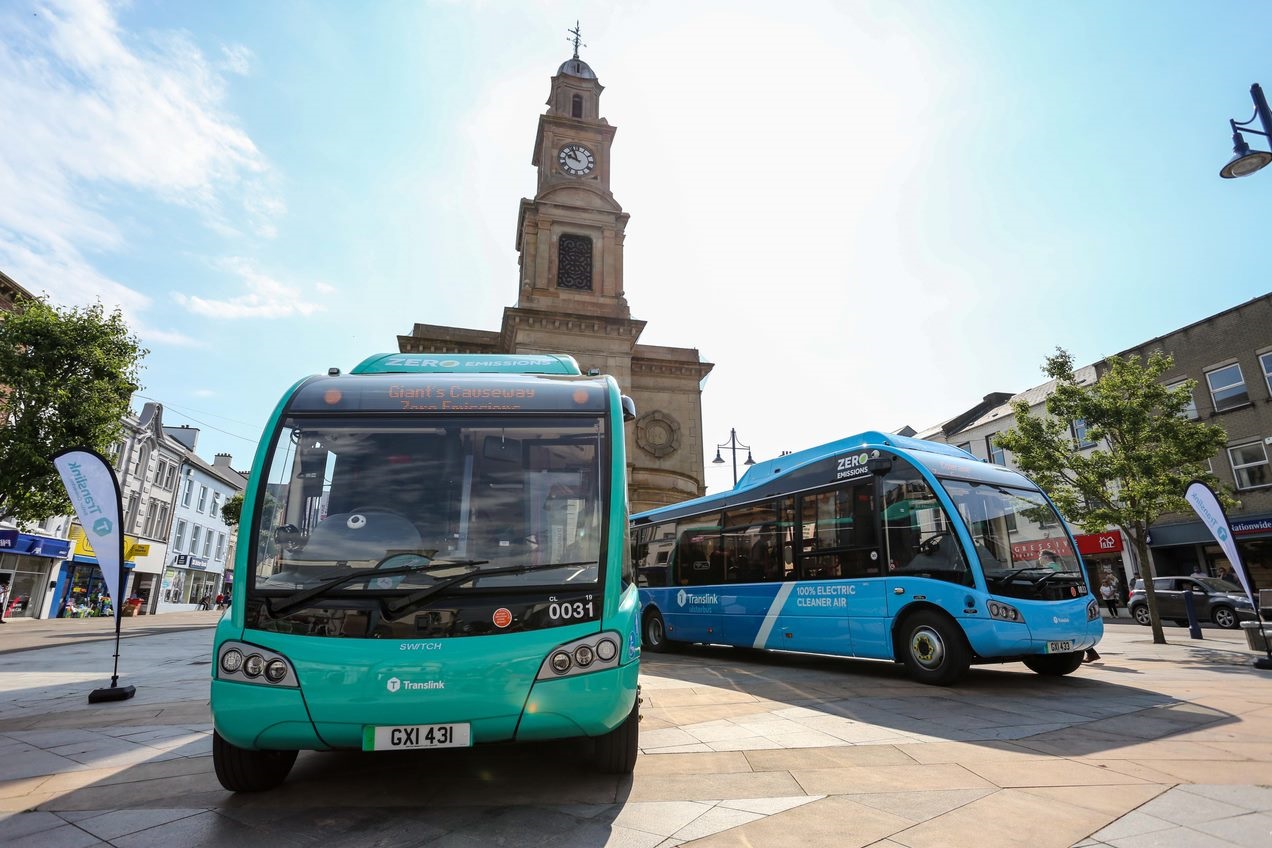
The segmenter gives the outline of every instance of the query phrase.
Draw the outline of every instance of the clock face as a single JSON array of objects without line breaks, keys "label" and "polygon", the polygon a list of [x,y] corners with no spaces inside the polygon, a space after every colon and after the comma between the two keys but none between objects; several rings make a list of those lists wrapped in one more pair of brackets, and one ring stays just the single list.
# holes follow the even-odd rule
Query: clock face
[{"label": "clock face", "polygon": [[581,176],[591,172],[595,164],[594,154],[581,144],[567,144],[560,149],[558,157],[559,164],[563,172],[572,176]]}]

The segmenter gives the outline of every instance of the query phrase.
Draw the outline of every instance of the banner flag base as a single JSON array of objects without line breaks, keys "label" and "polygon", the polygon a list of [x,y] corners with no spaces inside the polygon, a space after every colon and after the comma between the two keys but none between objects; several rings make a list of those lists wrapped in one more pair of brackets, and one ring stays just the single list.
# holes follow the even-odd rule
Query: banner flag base
[{"label": "banner flag base", "polygon": [[1253,665],[1257,668],[1267,670],[1272,670],[1272,658],[1259,658],[1254,661]]},{"label": "banner flag base", "polygon": [[88,702],[92,703],[127,700],[135,695],[135,687],[131,685],[126,686],[114,686],[97,689],[89,693]]}]

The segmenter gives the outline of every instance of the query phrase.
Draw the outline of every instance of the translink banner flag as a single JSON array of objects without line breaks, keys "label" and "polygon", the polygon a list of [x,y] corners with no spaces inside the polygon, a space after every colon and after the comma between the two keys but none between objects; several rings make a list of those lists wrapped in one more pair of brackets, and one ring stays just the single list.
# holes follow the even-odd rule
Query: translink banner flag
[{"label": "translink banner flag", "polygon": [[1205,484],[1199,481],[1193,481],[1187,488],[1185,497],[1219,544],[1230,563],[1251,603],[1258,609],[1254,598],[1248,573],[1240,558],[1227,516],[1214,492]]},{"label": "translink banner flag", "polygon": [[123,581],[123,548],[124,540],[121,496],[117,478],[110,462],[93,450],[86,448],[72,448],[59,453],[52,458],[82,526],[96,556],[111,600],[117,627],[120,621],[122,603],[119,595]]}]

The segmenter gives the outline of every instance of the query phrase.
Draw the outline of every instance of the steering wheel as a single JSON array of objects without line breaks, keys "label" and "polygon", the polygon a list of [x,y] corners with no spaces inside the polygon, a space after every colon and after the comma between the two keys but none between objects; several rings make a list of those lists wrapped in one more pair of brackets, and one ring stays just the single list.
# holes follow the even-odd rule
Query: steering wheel
[{"label": "steering wheel", "polygon": [[933,535],[919,544],[918,549],[920,554],[930,556],[934,556],[936,553],[942,538],[948,535],[948,532],[942,531]]}]

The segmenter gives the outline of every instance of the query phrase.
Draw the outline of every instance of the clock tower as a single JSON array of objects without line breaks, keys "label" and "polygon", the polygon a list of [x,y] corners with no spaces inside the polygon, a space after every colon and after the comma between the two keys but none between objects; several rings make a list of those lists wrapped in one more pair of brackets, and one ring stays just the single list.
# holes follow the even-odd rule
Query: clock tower
[{"label": "clock tower", "polygon": [[611,192],[611,152],[616,130],[600,113],[601,84],[592,68],[578,56],[578,33],[575,29],[575,55],[561,64],[552,78],[546,111],[539,116],[530,163],[538,170],[535,198],[520,201],[515,240],[520,261],[517,305],[505,309],[499,332],[416,324],[411,335],[397,337],[401,353],[562,353],[574,356],[584,370],[594,369],[613,376],[636,404],[638,419],[626,428],[630,504],[633,512],[673,503],[705,494],[701,413],[701,382],[713,368],[693,349],[638,344],[646,322],[632,318],[624,291],[623,252],[628,216]]}]

